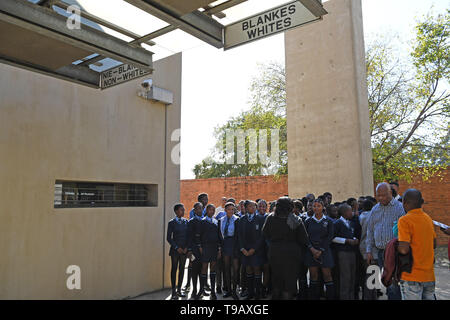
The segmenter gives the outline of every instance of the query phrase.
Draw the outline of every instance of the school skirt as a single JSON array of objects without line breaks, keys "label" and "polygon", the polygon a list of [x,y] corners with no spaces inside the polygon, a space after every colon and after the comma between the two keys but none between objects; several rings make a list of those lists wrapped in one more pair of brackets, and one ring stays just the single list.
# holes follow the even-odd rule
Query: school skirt
[{"label": "school skirt", "polygon": [[246,266],[255,267],[262,266],[264,263],[264,252],[254,252],[256,253],[251,256],[246,256],[242,254],[241,259],[242,265]]},{"label": "school skirt", "polygon": [[216,262],[217,260],[218,249],[218,245],[214,243],[212,244],[202,244],[202,246],[203,254],[202,254],[200,259],[202,263]]},{"label": "school skirt", "polygon": [[224,239],[224,241],[222,251],[223,255],[226,256],[234,257],[235,252],[234,247],[234,238],[232,237],[228,237]]},{"label": "school skirt", "polygon": [[309,267],[315,267],[330,268],[334,267],[334,262],[332,252],[330,248],[327,248],[322,254],[320,258],[318,259],[320,259],[322,263],[319,262],[314,259],[311,250],[307,249],[306,251],[305,258],[305,265]]}]

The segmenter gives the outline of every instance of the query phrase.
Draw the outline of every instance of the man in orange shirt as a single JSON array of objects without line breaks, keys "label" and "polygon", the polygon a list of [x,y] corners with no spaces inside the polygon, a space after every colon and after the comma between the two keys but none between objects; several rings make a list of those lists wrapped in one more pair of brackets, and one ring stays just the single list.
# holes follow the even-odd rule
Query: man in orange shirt
[{"label": "man in orange shirt", "polygon": [[436,247],[436,236],[432,220],[422,209],[423,199],[420,191],[413,189],[408,189],[403,196],[403,206],[407,214],[399,219],[398,224],[398,239],[399,243],[398,248],[399,253],[406,254],[411,250],[413,258],[413,265],[410,273],[403,272],[401,276],[400,285],[402,300],[435,300],[434,248]]}]

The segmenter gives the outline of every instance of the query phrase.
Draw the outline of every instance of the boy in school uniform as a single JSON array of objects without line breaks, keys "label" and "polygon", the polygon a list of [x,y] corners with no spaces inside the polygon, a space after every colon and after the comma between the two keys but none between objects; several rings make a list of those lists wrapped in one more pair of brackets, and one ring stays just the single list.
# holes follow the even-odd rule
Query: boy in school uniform
[{"label": "boy in school uniform", "polygon": [[[266,298],[269,293],[270,295],[271,284],[271,280],[270,282],[271,277],[270,268],[268,258],[268,243],[265,238],[264,242],[263,264],[262,268],[263,278],[261,293],[262,298]],[[264,224],[266,220],[268,215],[267,210],[268,208],[267,203],[264,199],[260,199],[257,203],[257,212],[258,216],[262,218],[264,222],[262,223]]]},{"label": "boy in school uniform", "polygon": [[242,260],[242,264],[245,265],[248,290],[248,295],[245,300],[249,300],[254,298],[259,299],[261,298],[261,269],[263,264],[264,244],[264,239],[261,231],[265,220],[261,217],[256,215],[256,205],[254,201],[249,200],[245,202],[245,209],[247,214],[240,219],[239,224],[239,247],[243,255]]},{"label": "boy in school uniform", "polygon": [[[208,194],[204,193],[200,193],[197,198],[198,202],[202,204],[203,209],[201,215],[202,219],[205,216],[206,212],[206,204],[207,206],[209,200],[208,198]],[[193,262],[189,261],[188,270],[188,276],[187,283],[184,289],[185,292],[188,292],[190,289],[190,285],[192,277],[192,263]],[[190,211],[189,216],[189,220],[191,220],[195,215],[194,211],[196,209],[194,208]]]},{"label": "boy in school uniform", "polygon": [[201,260],[201,254],[200,250],[201,244],[201,231],[202,216],[203,206],[200,202],[194,203],[194,214],[193,218],[189,220],[188,225],[188,257],[191,261],[192,279],[193,285],[191,295],[191,299],[198,300],[202,296],[209,296],[203,291],[199,291],[197,294],[197,286],[198,282],[201,272],[202,265]]},{"label": "boy in school uniform", "polygon": [[[208,198],[208,194],[204,193],[202,193],[198,195],[197,200],[202,204],[203,208],[202,212],[202,216],[203,218],[206,214],[206,207],[208,203],[209,199]],[[189,215],[189,219],[191,219],[193,218],[195,214],[194,213],[194,208],[190,211]]]},{"label": "boy in school uniform", "polygon": [[[175,217],[168,222],[167,237],[167,241],[169,242],[170,246],[169,256],[171,257],[171,275],[172,297],[172,301],[178,298],[187,296],[181,292],[181,286],[183,281],[186,256],[188,249],[188,238],[187,234],[188,224],[188,220],[183,217],[185,213],[185,208],[183,204],[179,203],[174,206]],[[176,278],[177,270],[178,268],[178,286],[176,286]]]},{"label": "boy in school uniform", "polygon": [[201,254],[202,269],[200,279],[201,292],[204,291],[205,285],[207,281],[207,278],[208,264],[210,268],[211,300],[216,300],[217,298],[215,290],[216,284],[216,262],[221,256],[221,251],[219,234],[218,221],[213,216],[215,212],[215,206],[211,204],[208,204],[206,210],[206,215],[202,220],[200,230],[200,242],[201,244],[199,250]]},{"label": "boy in school uniform", "polygon": [[353,214],[352,207],[347,204],[341,204],[338,209],[339,213],[341,217],[334,223],[335,236],[334,241],[337,254],[339,266],[339,294],[340,300],[354,300],[355,298],[356,267],[357,267],[356,252],[359,248],[360,229],[353,219]]}]

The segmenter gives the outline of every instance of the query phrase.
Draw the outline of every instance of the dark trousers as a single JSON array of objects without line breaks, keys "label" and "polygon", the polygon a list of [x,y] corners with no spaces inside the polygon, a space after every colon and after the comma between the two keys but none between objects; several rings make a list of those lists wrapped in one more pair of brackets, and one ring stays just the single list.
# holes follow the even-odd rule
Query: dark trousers
[{"label": "dark trousers", "polygon": [[200,278],[202,266],[200,259],[197,259],[192,262],[192,280],[193,284],[192,291],[192,295],[194,296],[198,293],[197,289],[198,289],[197,283],[198,285],[200,282]]},{"label": "dark trousers", "polygon": [[299,269],[298,280],[298,299],[303,300],[307,300],[307,296],[308,288],[307,279],[308,267],[304,265],[303,261],[301,261]]},{"label": "dark trousers", "polygon": [[355,296],[355,289],[356,267],[356,259],[354,251],[340,251],[337,253],[338,257],[340,274],[339,279],[339,294],[340,300],[354,300]]},{"label": "dark trousers", "polygon": [[216,264],[216,287],[217,289],[222,288],[223,280],[223,267],[224,269],[223,261],[223,257],[219,258],[221,259],[217,259]]},{"label": "dark trousers", "polygon": [[377,290],[375,289],[369,289],[367,286],[367,281],[369,276],[367,273],[367,269],[369,266],[366,261],[363,261],[364,276],[363,289],[363,300],[377,300]]},{"label": "dark trousers", "polygon": [[[171,281],[172,291],[176,291],[175,290],[176,287],[179,291],[181,288],[184,276],[184,272],[186,259],[186,255],[182,254],[180,254],[176,252],[171,257]],[[176,280],[177,270],[178,272],[178,285],[176,285]]]},{"label": "dark trousers", "polygon": [[336,249],[332,249],[334,263],[334,267],[331,269],[332,277],[334,283],[335,291],[335,299],[338,300],[339,300],[339,284],[340,278],[339,267],[339,263]]},{"label": "dark trousers", "polygon": [[357,300],[359,300],[359,296],[360,288],[364,288],[365,270],[365,266],[364,268],[365,263],[361,254],[359,250],[355,252],[356,264],[355,286],[355,288],[354,292],[356,301]]}]

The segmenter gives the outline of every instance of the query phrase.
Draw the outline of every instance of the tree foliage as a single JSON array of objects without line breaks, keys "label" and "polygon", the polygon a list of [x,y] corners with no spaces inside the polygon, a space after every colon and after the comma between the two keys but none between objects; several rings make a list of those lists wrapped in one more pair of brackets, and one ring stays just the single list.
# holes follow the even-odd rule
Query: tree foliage
[{"label": "tree foliage", "polygon": [[[381,37],[367,45],[366,54],[367,80],[369,100],[370,130],[372,146],[374,177],[376,181],[396,179],[409,179],[419,173],[425,180],[449,165],[449,116],[450,92],[449,83],[450,61],[450,17],[448,13],[435,16],[427,15],[415,26],[415,37],[411,44],[409,54],[403,57],[397,53],[395,44]],[[260,72],[252,81],[250,89],[250,110],[243,112],[214,131],[217,143],[211,156],[195,166],[194,171],[196,178],[257,175],[270,173],[287,174],[286,92],[284,67],[278,62],[260,66]],[[225,149],[225,130],[272,129],[280,129],[280,158],[278,162],[264,165],[259,161],[255,164],[223,164],[227,156]],[[249,139],[245,138],[246,161],[249,159]]]}]

